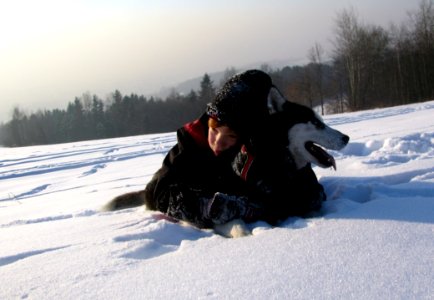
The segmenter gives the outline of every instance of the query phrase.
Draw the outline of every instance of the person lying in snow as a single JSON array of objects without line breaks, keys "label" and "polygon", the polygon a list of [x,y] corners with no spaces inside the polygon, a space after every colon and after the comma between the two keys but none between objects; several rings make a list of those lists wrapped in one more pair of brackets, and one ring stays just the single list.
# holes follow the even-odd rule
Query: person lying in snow
[{"label": "person lying in snow", "polygon": [[187,124],[177,131],[177,143],[169,152],[165,158],[162,166],[147,185],[145,191],[145,203],[148,209],[161,211],[172,217],[192,223],[199,227],[210,228],[217,224],[222,224],[236,218],[241,218],[248,222],[255,221],[260,218],[262,204],[251,197],[255,192],[253,188],[248,186],[232,169],[232,162],[243,145],[249,146],[249,139],[252,133],[265,119],[268,114],[267,99],[268,93],[272,85],[271,79],[266,73],[256,70],[250,70],[233,77],[220,89],[212,103],[208,104],[206,111],[199,119]]},{"label": "person lying in snow", "polygon": [[[173,218],[189,222],[200,228],[212,228],[216,225],[223,224],[235,219],[241,219],[248,223],[259,220],[276,221],[274,216],[279,209],[272,203],[267,203],[266,194],[255,186],[250,185],[233,171],[233,162],[243,146],[243,151],[254,152],[252,138],[256,132],[260,131],[269,116],[267,101],[269,92],[272,86],[272,81],[268,74],[258,70],[250,70],[234,76],[228,80],[218,92],[213,102],[209,104],[204,114],[198,119],[185,125],[177,131],[177,143],[167,154],[160,169],[156,172],[144,190],[118,196],[107,205],[106,209],[112,210],[145,204],[147,209],[160,211]],[[311,183],[319,185],[312,171],[309,177],[301,176],[307,185]]]}]

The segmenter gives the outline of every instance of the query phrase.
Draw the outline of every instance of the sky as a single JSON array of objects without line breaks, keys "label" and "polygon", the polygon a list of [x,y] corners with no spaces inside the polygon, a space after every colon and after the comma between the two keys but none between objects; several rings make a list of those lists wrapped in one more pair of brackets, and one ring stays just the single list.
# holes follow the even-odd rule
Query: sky
[{"label": "sky", "polygon": [[309,1],[293,0],[272,0],[268,1],[234,0],[205,1],[195,0],[178,1],[100,0],[0,0],[0,123],[11,119],[13,107],[17,107],[28,113],[41,109],[66,108],[66,104],[85,93],[95,94],[104,99],[117,89],[123,94],[133,93],[147,95],[159,92],[162,87],[170,87],[187,80],[232,67],[239,68],[277,61],[286,61],[301,65],[306,62],[309,49],[317,42],[327,51],[331,52],[334,26],[337,14],[345,9],[354,8],[362,22],[388,27],[390,23],[400,24],[408,19],[408,12],[417,10],[419,0],[369,0],[365,1],[347,0],[313,0]]},{"label": "sky", "polygon": [[160,214],[140,207],[111,212],[101,211],[101,207],[114,197],[129,192],[141,190],[160,166],[167,152],[176,142],[176,132],[52,145],[0,149],[0,299],[42,299],[46,300],[107,299],[235,299],[239,300],[264,299],[373,299],[434,299],[434,101],[403,106],[324,116],[327,124],[351,137],[349,144],[340,151],[329,151],[336,158],[337,170],[313,167],[328,197],[319,215],[306,219],[291,217],[275,228],[263,222],[250,223],[251,235],[232,239],[224,238],[209,230],[200,230],[168,221]]}]

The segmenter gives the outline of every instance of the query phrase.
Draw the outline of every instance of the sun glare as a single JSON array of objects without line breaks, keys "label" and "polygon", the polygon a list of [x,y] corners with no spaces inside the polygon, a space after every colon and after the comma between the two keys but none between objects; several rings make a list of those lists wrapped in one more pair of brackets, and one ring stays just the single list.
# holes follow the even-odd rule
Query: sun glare
[{"label": "sun glare", "polygon": [[7,50],[5,49],[13,50],[17,47],[30,47],[34,44],[44,43],[49,40],[83,25],[91,19],[89,11],[85,9],[78,2],[68,1],[53,1],[49,0],[37,1],[21,1],[2,1],[0,5],[0,36],[2,36],[0,49]]}]

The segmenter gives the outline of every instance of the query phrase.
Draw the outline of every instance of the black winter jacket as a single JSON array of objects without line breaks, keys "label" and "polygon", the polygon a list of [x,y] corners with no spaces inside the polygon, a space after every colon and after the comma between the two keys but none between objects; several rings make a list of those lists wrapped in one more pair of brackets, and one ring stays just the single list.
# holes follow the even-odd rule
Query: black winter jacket
[{"label": "black winter jacket", "polygon": [[187,124],[177,131],[177,144],[169,151],[164,160],[162,166],[147,185],[145,191],[145,203],[148,209],[161,211],[174,218],[192,223],[201,228],[209,228],[213,226],[212,222],[204,216],[201,206],[202,198],[212,198],[217,191],[231,195],[246,195],[248,191],[247,183],[234,173],[231,164],[234,158],[239,151],[241,147],[234,147],[221,155],[215,157],[207,142],[208,128],[208,116],[204,115],[196,121]]}]

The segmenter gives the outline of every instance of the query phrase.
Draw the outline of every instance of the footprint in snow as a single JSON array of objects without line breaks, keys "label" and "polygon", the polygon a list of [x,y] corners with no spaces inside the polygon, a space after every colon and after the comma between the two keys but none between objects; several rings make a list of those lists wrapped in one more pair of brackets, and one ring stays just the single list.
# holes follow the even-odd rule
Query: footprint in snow
[{"label": "footprint in snow", "polygon": [[106,155],[110,154],[119,150],[118,148],[112,148],[114,149],[110,149],[104,152],[104,155]]},{"label": "footprint in snow", "polygon": [[152,216],[155,221],[142,228],[141,226],[141,232],[117,236],[112,240],[117,243],[128,243],[128,251],[122,251],[119,257],[137,259],[149,259],[173,252],[177,251],[180,247],[183,241],[192,241],[211,236],[212,233],[189,226],[184,226],[165,219],[160,219],[156,216]]},{"label": "footprint in snow", "polygon": [[26,259],[33,256],[42,254],[70,247],[70,245],[66,245],[68,246],[63,246],[59,247],[51,248],[44,249],[31,251],[20,253],[14,255],[2,257],[0,257],[0,267],[14,263],[21,260]]},{"label": "footprint in snow", "polygon": [[45,184],[38,186],[34,188],[29,191],[22,193],[18,195],[16,195],[15,199],[21,199],[28,198],[40,193],[45,190],[51,185],[49,184]]},{"label": "footprint in snow", "polygon": [[18,219],[11,222],[10,223],[0,224],[0,228],[5,228],[13,226],[27,225],[31,224],[42,223],[48,222],[59,221],[67,219],[83,217],[89,217],[94,215],[98,213],[97,211],[93,210],[86,210],[71,214],[63,214],[47,216],[38,218],[30,219]]},{"label": "footprint in snow", "polygon": [[84,172],[83,173],[80,177],[83,177],[91,175],[96,173],[100,169],[102,169],[106,167],[106,165],[104,164],[98,164],[94,166],[88,171]]}]

